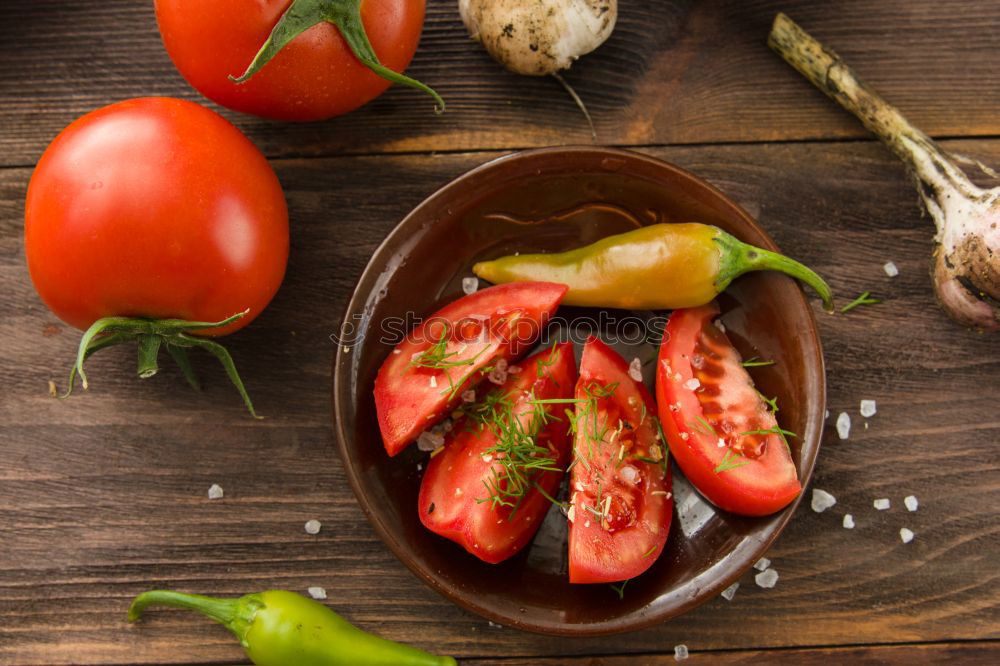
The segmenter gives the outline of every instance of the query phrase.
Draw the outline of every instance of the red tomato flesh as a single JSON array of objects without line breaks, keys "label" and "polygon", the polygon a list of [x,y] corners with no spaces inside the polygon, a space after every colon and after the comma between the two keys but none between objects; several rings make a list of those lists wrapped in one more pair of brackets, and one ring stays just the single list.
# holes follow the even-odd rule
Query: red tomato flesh
[{"label": "red tomato flesh", "polygon": [[419,324],[393,351],[383,363],[375,380],[374,392],[379,424],[385,448],[390,456],[395,456],[420,434],[448,415],[459,402],[463,391],[473,388],[487,375],[485,371],[500,361],[509,361],[533,345],[567,290],[564,285],[540,282],[523,282],[494,286],[465,296],[441,309]]},{"label": "red tomato flesh", "polygon": [[[535,404],[536,400],[571,399],[577,378],[572,343],[563,343],[526,359],[501,387],[492,389],[491,395],[510,407],[506,419],[481,422],[471,416],[458,421],[448,435],[443,449],[430,460],[422,482],[418,503],[419,517],[428,529],[461,545],[470,553],[488,563],[498,563],[520,551],[537,531],[551,503],[534,487],[518,498],[502,495],[516,487],[501,461],[513,445],[525,445],[524,437],[510,435],[512,417],[518,419],[515,432],[529,434],[540,428],[534,442],[560,471],[522,471],[524,477],[539,485],[550,497],[554,497],[568,462],[570,448],[565,403]],[[505,504],[494,504],[490,497],[502,498]]]},{"label": "red tomato flesh", "polygon": [[[674,459],[697,490],[717,507],[742,515],[760,516],[773,513],[788,505],[802,490],[787,442],[775,430],[777,423],[774,415],[755,388],[739,354],[723,331],[712,322],[720,312],[715,302],[698,308],[674,310],[669,319],[658,359],[656,388],[660,419]],[[766,434],[747,434],[753,431],[773,431]]]},{"label": "red tomato flesh", "polygon": [[606,583],[634,578],[648,569],[661,554],[668,537],[672,514],[671,478],[663,443],[659,439],[653,400],[643,384],[631,379],[625,360],[599,340],[592,338],[584,348],[576,390],[574,457],[570,489],[569,574],[571,583]]}]

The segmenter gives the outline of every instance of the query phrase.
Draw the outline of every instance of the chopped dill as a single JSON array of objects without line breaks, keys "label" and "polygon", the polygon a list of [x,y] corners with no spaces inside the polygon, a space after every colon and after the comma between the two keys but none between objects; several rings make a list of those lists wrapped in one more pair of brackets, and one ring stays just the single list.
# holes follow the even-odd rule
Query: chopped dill
[{"label": "chopped dill", "polygon": [[626,579],[617,585],[613,584],[609,584],[609,586],[618,596],[619,600],[623,600],[625,587],[631,579]]},{"label": "chopped dill", "polygon": [[727,450],[723,459],[720,463],[714,470],[716,474],[738,468],[749,464],[751,461],[736,453],[731,450]]},{"label": "chopped dill", "polygon": [[751,367],[762,367],[771,366],[776,364],[776,360],[771,360],[761,359],[755,356],[742,362],[741,365],[746,368]]},{"label": "chopped dill", "polygon": [[865,291],[858,297],[855,300],[841,308],[841,313],[846,313],[855,308],[861,306],[881,303],[881,301],[871,297],[871,293],[869,291]]}]

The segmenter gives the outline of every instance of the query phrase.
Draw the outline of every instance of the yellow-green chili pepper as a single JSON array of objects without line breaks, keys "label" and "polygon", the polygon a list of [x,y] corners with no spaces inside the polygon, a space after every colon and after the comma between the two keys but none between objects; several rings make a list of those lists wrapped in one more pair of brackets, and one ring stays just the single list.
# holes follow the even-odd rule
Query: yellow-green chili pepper
[{"label": "yellow-green chili pepper", "polygon": [[326,606],[299,594],[287,591],[269,591],[226,599],[160,590],[141,593],[132,603],[128,612],[129,622],[136,621],[148,605],[158,604],[196,610],[227,627],[240,641],[250,659],[258,666],[452,666],[457,663],[452,657],[438,656],[378,637],[358,629]]},{"label": "yellow-green chili pepper", "polygon": [[820,276],[802,264],[782,255],[746,244],[715,226],[698,223],[649,225],[623,234],[610,236],[585,247],[557,254],[520,254],[478,263],[472,268],[476,275],[494,283],[541,281],[565,284],[570,288],[562,302],[569,305],[639,309],[667,309],[696,307],[710,302],[737,277],[747,272],[761,270],[778,270],[807,283],[821,296],[825,310],[833,310],[831,290]]}]

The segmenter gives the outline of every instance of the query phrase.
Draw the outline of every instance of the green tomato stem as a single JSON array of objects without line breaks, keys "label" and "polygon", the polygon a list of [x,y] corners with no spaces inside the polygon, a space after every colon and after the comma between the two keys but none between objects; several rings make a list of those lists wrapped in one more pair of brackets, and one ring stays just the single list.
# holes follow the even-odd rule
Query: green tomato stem
[{"label": "green tomato stem", "polygon": [[230,80],[238,84],[247,81],[263,67],[290,42],[307,29],[321,22],[328,22],[335,25],[356,58],[367,67],[380,76],[392,82],[412,87],[431,95],[435,102],[435,112],[442,113],[445,107],[444,101],[436,91],[421,82],[394,71],[381,64],[369,40],[361,18],[361,0],[294,0],[275,25],[270,34],[245,71],[239,77],[229,76]]},{"label": "green tomato stem", "polygon": [[83,366],[87,358],[100,349],[125,342],[138,341],[138,375],[146,379],[158,371],[157,357],[160,347],[165,344],[168,351],[178,364],[187,382],[197,390],[201,389],[186,351],[189,347],[200,347],[212,354],[221,362],[229,378],[237,389],[252,417],[258,418],[248,394],[229,353],[222,345],[207,339],[191,335],[187,332],[224,327],[247,315],[250,310],[245,310],[217,322],[188,321],[177,319],[153,319],[118,317],[109,317],[98,320],[87,329],[81,339],[75,363],[70,372],[68,389],[62,397],[68,397],[72,392],[76,374],[80,375],[84,390],[90,386]]},{"label": "green tomato stem", "polygon": [[163,340],[161,336],[153,334],[140,334],[138,337],[138,376],[143,379],[151,377],[159,371],[157,359],[160,347]]},{"label": "green tomato stem", "polygon": [[824,309],[828,312],[834,311],[832,291],[826,282],[816,273],[805,265],[786,256],[744,243],[727,233],[720,230],[713,240],[721,247],[720,269],[716,281],[716,287],[720,292],[726,288],[732,280],[744,273],[761,270],[772,270],[782,272],[807,284],[815,290],[822,300]]}]

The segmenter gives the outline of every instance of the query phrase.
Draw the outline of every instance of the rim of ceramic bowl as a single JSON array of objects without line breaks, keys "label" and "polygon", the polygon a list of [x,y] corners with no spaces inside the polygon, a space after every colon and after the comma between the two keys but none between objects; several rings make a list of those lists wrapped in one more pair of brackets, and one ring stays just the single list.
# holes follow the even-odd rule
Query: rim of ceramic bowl
[{"label": "rim of ceramic bowl", "polygon": [[[480,603],[468,591],[455,588],[433,575],[417,562],[409,545],[396,537],[368,497],[349,450],[350,436],[340,415],[348,409],[345,399],[350,387],[349,355],[335,352],[333,361],[332,404],[337,449],[353,492],[366,517],[382,541],[406,567],[431,588],[459,606],[492,621],[531,632],[559,636],[600,636],[644,629],[685,613],[715,597],[749,570],[784,530],[802,499],[813,472],[821,443],[826,394],[825,368],[821,345],[813,311],[799,288],[790,307],[804,310],[808,324],[799,334],[807,338],[803,346],[812,357],[804,362],[806,378],[817,395],[816,408],[805,414],[806,433],[813,433],[808,441],[802,440],[800,457],[802,492],[793,502],[772,517],[776,519],[746,559],[738,563],[732,562],[711,582],[700,588],[695,597],[646,612],[648,607],[610,620],[593,623],[570,623],[538,622],[501,614]],[[777,245],[745,210],[712,184],[684,169],[654,157],[625,149],[589,146],[565,146],[524,150],[496,157],[459,175],[422,200],[390,232],[377,248],[361,274],[345,309],[343,321],[351,321],[354,314],[363,312],[376,278],[381,274],[402,238],[409,236],[413,225],[425,210],[450,199],[453,193],[480,190],[479,194],[488,193],[489,186],[472,185],[489,173],[524,162],[534,162],[570,156],[580,159],[621,159],[625,163],[639,164],[691,184],[722,203],[765,241],[760,246],[778,252]],[[568,171],[548,165],[552,173]]]}]

